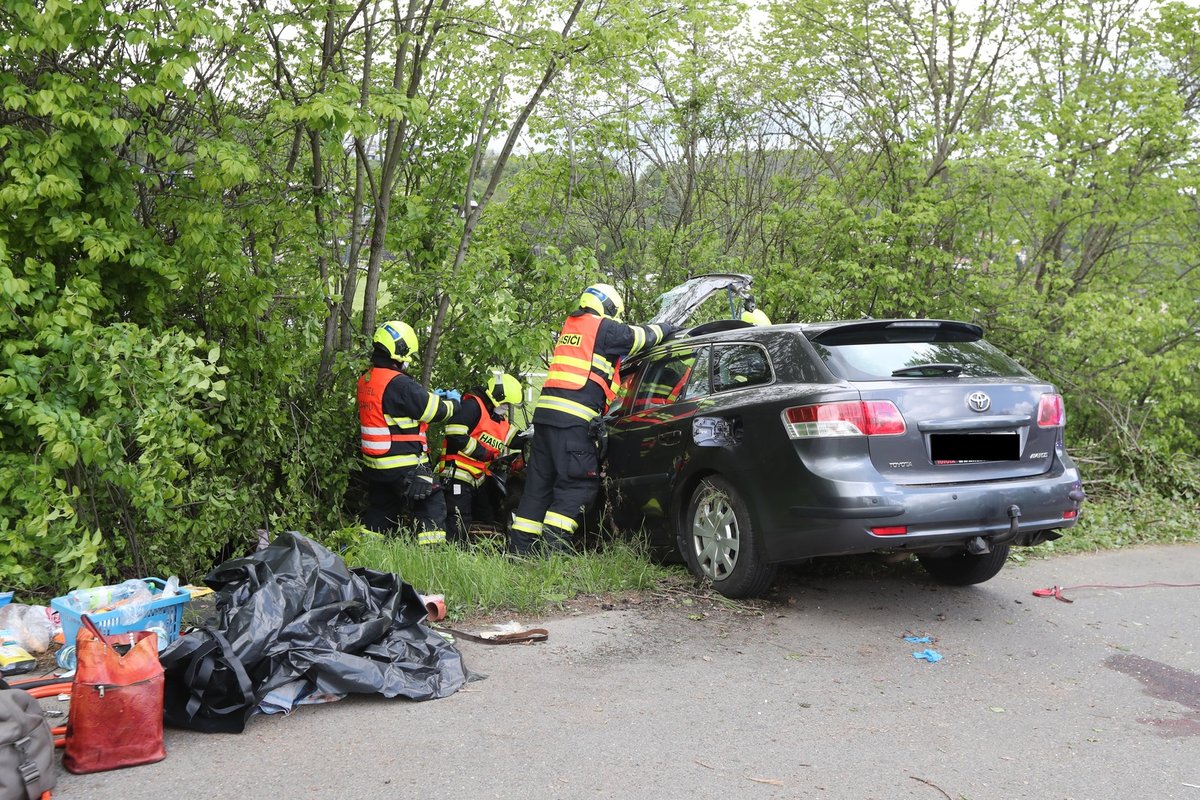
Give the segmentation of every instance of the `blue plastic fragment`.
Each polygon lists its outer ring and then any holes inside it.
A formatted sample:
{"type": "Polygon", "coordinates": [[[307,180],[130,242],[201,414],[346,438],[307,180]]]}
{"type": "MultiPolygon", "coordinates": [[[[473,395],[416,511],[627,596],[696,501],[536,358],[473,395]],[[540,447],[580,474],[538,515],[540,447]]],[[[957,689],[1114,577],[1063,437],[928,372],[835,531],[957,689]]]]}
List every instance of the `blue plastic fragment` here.
{"type": "Polygon", "coordinates": [[[932,643],[932,638],[929,636],[905,636],[904,640],[911,643],[925,643],[927,644],[932,643]]]}
{"type": "Polygon", "coordinates": [[[942,660],[943,656],[935,650],[927,649],[926,650],[912,653],[913,657],[920,660],[925,660],[932,663],[942,660]]]}

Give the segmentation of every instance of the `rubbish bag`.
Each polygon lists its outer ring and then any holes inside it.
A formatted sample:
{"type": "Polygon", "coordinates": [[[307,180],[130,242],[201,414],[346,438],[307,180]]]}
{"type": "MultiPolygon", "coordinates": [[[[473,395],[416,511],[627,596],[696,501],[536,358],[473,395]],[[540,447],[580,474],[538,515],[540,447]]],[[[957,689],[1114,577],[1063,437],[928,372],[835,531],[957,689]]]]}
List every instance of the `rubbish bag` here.
{"type": "Polygon", "coordinates": [[[0,607],[0,628],[9,632],[12,637],[12,641],[33,655],[44,653],[48,649],[54,630],[54,625],[50,617],[51,611],[48,607],[13,603],[0,607]]]}
{"type": "Polygon", "coordinates": [[[158,659],[156,634],[144,630],[105,636],[86,615],[82,615],[81,628],[76,637],[77,667],[72,686],[63,767],[72,773],[88,773],[161,761],[166,755],[163,736],[163,670],[158,659]]]}
{"type": "MultiPolygon", "coordinates": [[[[166,678],[167,707],[192,704],[195,714],[167,716],[167,724],[199,730],[241,730],[236,717],[250,717],[268,695],[285,686],[299,705],[308,696],[359,693],[423,700],[447,697],[478,676],[468,671],[457,648],[422,623],[427,612],[418,592],[395,574],[345,566],[343,559],[298,532],[287,532],[253,555],[228,561],[215,568],[204,580],[215,592],[217,623],[209,630],[191,631],[180,637],[160,655],[169,666],[166,678]],[[196,685],[195,676],[209,671],[203,665],[192,668],[196,658],[205,659],[215,671],[230,656],[239,661],[252,686],[249,699],[239,700],[238,671],[228,665],[202,687],[196,685]],[[218,729],[213,727],[213,711],[226,718],[218,729]],[[211,645],[216,631],[228,644],[211,645]],[[290,684],[302,680],[305,690],[297,692],[290,684]]],[[[278,691],[263,710],[277,710],[278,691]]]]}

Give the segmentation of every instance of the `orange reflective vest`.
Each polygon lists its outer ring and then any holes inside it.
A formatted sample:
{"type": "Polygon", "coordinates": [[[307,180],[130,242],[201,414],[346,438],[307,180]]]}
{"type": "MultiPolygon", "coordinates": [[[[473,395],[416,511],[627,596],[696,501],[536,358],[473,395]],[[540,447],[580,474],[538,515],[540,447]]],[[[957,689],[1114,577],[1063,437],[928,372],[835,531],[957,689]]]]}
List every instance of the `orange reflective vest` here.
{"type": "Polygon", "coordinates": [[[568,317],[558,338],[548,368],[547,378],[542,388],[577,390],[583,388],[589,379],[603,387],[607,404],[613,399],[620,381],[619,370],[619,359],[615,364],[595,351],[597,335],[603,318],[589,313],[568,317]]]}
{"type": "Polygon", "coordinates": [[[468,434],[469,438],[475,441],[476,445],[470,456],[457,451],[453,453],[447,451],[448,443],[444,440],[441,472],[448,473],[453,477],[479,486],[487,470],[488,463],[496,458],[508,444],[511,431],[511,423],[504,419],[497,421],[491,417],[482,399],[474,395],[466,395],[478,404],[480,412],[480,420],[468,434]]]}
{"type": "Polygon", "coordinates": [[[357,396],[361,435],[361,448],[367,468],[388,469],[415,466],[423,459],[428,447],[426,437],[427,424],[409,417],[393,417],[385,413],[383,407],[384,393],[393,378],[404,373],[387,368],[373,367],[369,372],[359,377],[357,385],[357,396]],[[416,452],[411,444],[417,444],[416,452]]]}

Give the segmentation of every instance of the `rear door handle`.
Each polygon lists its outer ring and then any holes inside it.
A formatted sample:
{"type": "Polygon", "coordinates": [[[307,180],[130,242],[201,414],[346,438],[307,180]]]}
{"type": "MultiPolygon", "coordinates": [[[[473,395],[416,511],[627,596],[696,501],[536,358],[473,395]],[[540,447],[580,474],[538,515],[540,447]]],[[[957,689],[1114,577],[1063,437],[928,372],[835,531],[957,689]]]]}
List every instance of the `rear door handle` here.
{"type": "Polygon", "coordinates": [[[674,430],[661,433],[657,436],[659,442],[664,445],[673,445],[679,443],[682,437],[682,432],[678,430],[674,430]]]}

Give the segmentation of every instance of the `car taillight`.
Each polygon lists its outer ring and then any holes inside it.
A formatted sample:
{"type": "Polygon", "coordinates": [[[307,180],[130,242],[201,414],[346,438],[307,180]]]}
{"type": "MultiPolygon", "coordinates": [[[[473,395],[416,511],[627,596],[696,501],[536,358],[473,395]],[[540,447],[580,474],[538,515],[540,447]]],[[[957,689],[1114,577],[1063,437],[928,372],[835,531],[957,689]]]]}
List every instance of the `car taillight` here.
{"type": "Polygon", "coordinates": [[[1047,428],[1062,427],[1065,422],[1065,413],[1062,395],[1057,394],[1043,394],[1040,398],[1038,409],[1037,423],[1038,427],[1047,428]]]}
{"type": "Polygon", "coordinates": [[[871,528],[871,533],[877,536],[886,536],[903,535],[907,534],[907,526],[880,526],[871,528]]]}
{"type": "Polygon", "coordinates": [[[848,401],[842,402],[816,404],[789,408],[784,411],[784,422],[789,435],[793,439],[818,437],[896,435],[904,434],[906,430],[905,422],[896,406],[891,401],[848,401]]]}

